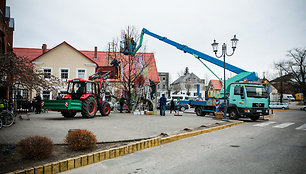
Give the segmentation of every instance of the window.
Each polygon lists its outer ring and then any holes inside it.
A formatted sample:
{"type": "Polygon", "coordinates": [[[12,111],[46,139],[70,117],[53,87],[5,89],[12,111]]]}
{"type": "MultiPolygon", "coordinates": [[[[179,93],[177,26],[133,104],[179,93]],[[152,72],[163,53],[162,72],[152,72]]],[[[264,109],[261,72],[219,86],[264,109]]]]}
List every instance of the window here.
{"type": "Polygon", "coordinates": [[[43,78],[46,79],[50,79],[51,77],[51,68],[44,68],[43,71],[43,78]]]}
{"type": "Polygon", "coordinates": [[[77,77],[80,78],[85,79],[85,71],[86,73],[85,69],[78,69],[77,72],[77,77]]]}
{"type": "Polygon", "coordinates": [[[60,79],[68,79],[69,77],[69,69],[60,69],[60,79]]]}
{"type": "Polygon", "coordinates": [[[50,100],[51,99],[51,95],[50,91],[44,91],[43,90],[42,95],[43,100],[50,100]]]}
{"type": "Polygon", "coordinates": [[[266,98],[268,96],[267,92],[265,88],[260,86],[246,86],[246,90],[247,94],[248,97],[261,98],[266,98]]]}
{"type": "Polygon", "coordinates": [[[235,86],[234,91],[234,95],[240,95],[241,93],[241,86],[235,86]]]}
{"type": "Polygon", "coordinates": [[[86,94],[92,94],[93,92],[92,87],[92,83],[86,83],[86,94]]]}

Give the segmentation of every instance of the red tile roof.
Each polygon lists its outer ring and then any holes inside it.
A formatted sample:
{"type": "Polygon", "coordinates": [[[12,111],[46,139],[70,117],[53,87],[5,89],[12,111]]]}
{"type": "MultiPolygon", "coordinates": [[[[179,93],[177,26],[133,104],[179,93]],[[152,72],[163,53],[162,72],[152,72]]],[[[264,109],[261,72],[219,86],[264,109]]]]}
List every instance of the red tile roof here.
{"type": "Polygon", "coordinates": [[[42,49],[36,48],[13,48],[14,52],[17,56],[27,56],[29,59],[31,61],[38,57],[38,56],[42,55],[42,49]]]}
{"type": "MultiPolygon", "coordinates": [[[[65,41],[51,49],[47,49],[46,54],[62,44],[66,44],[68,45],[95,63],[99,66],[109,66],[108,61],[107,63],[106,56],[107,52],[103,51],[97,51],[98,59],[94,59],[94,51],[87,51],[83,50],[83,51],[78,50],[66,42],[65,41]]],[[[32,61],[38,58],[43,55],[42,50],[43,49],[35,48],[14,48],[14,51],[17,56],[26,56],[32,61]]],[[[154,55],[153,53],[140,53],[144,55],[144,58],[145,62],[149,62],[150,58],[151,60],[149,66],[149,75],[148,73],[149,79],[150,79],[156,82],[159,82],[159,78],[154,55]]],[[[121,53],[115,53],[119,56],[116,57],[120,57],[119,54],[121,53]]],[[[129,70],[125,69],[125,73],[129,70]]]]}
{"type": "Polygon", "coordinates": [[[210,80],[210,82],[215,90],[221,90],[223,85],[222,84],[220,80],[210,80]]]}

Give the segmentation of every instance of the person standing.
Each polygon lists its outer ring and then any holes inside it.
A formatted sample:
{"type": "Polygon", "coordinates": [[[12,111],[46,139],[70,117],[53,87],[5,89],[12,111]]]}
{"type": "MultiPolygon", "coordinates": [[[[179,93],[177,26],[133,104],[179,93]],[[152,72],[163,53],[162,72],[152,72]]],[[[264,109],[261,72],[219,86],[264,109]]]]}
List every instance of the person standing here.
{"type": "Polygon", "coordinates": [[[40,114],[41,112],[41,98],[39,94],[37,93],[35,98],[34,98],[36,106],[36,114],[40,114]]]}
{"type": "Polygon", "coordinates": [[[120,113],[122,113],[124,102],[124,97],[122,95],[119,101],[120,107],[120,113]]]}
{"type": "Polygon", "coordinates": [[[165,94],[162,94],[162,96],[159,101],[160,103],[160,114],[161,116],[165,116],[165,109],[167,98],[166,100],[165,94]]]}
{"type": "Polygon", "coordinates": [[[175,104],[174,100],[172,99],[171,98],[170,107],[170,112],[171,114],[173,110],[175,114],[176,113],[175,104]]]}
{"type": "Polygon", "coordinates": [[[61,93],[58,93],[58,97],[57,95],[56,100],[62,100],[62,98],[61,93]]]}

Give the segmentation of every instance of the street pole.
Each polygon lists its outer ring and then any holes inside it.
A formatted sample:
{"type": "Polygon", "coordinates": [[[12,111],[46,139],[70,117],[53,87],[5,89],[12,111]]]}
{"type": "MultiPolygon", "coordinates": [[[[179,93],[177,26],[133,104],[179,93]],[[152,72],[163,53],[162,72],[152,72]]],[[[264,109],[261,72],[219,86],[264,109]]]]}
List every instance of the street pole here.
{"type": "Polygon", "coordinates": [[[227,116],[226,118],[227,112],[227,107],[226,92],[225,88],[226,86],[226,71],[225,64],[226,66],[225,61],[225,54],[223,55],[224,61],[224,83],[223,87],[224,91],[224,115],[222,120],[224,121],[228,121],[227,116]]]}
{"type": "Polygon", "coordinates": [[[216,40],[215,39],[213,44],[211,44],[216,57],[219,58],[221,58],[223,55],[224,65],[224,78],[223,82],[224,102],[224,109],[223,121],[228,121],[227,114],[227,109],[228,107],[227,102],[228,104],[226,97],[226,69],[225,56],[227,55],[229,57],[233,55],[236,48],[236,47],[238,40],[236,37],[236,35],[235,34],[233,39],[231,39],[232,43],[232,47],[233,51],[232,54],[227,54],[227,48],[225,43],[223,43],[222,48],[222,53],[219,57],[217,54],[218,48],[218,44],[220,44],[216,42],[216,40]]]}

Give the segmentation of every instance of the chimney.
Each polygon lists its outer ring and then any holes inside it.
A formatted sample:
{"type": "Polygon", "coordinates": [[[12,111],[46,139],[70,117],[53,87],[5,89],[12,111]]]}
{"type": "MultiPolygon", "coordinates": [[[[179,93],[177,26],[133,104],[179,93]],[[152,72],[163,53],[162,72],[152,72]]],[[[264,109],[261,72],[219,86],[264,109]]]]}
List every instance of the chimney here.
{"type": "Polygon", "coordinates": [[[42,52],[43,54],[46,53],[47,49],[47,45],[45,44],[43,44],[42,47],[42,52]]]}
{"type": "Polygon", "coordinates": [[[97,50],[97,46],[95,46],[94,49],[94,59],[97,60],[98,59],[97,50]]]}

